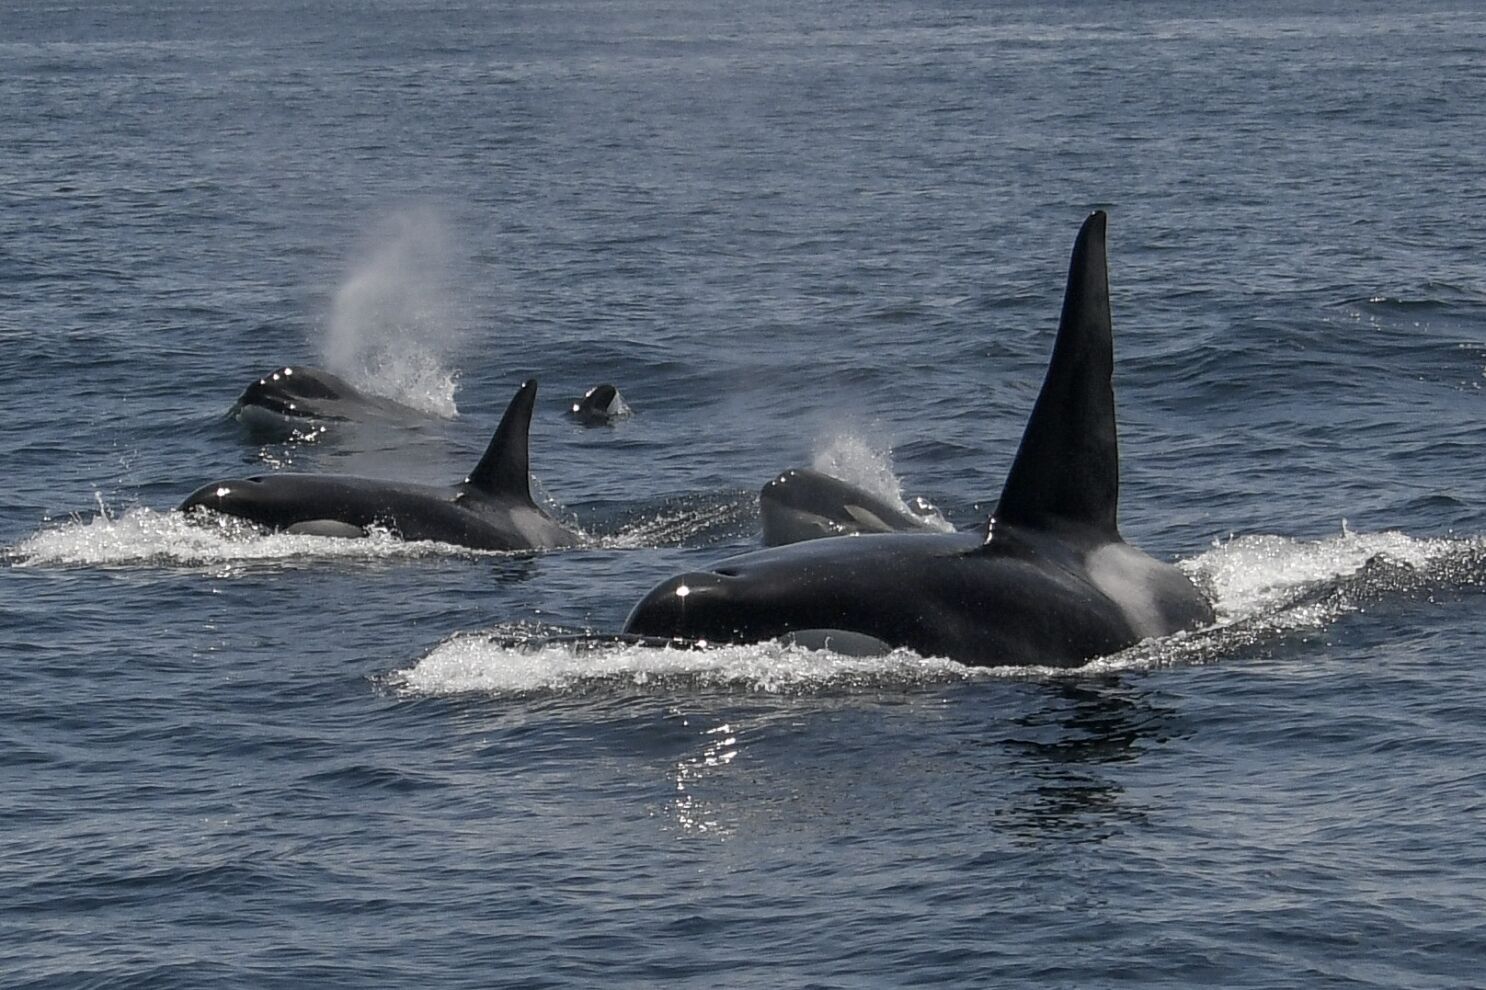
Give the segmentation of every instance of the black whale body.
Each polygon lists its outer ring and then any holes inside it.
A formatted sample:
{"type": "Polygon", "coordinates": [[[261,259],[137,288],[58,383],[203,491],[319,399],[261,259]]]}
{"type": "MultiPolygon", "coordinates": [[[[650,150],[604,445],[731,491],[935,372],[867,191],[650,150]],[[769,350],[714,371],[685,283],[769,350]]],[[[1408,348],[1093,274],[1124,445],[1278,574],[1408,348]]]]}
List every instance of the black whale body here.
{"type": "Polygon", "coordinates": [[[580,538],[537,506],[530,495],[528,438],[537,382],[527,381],[515,395],[480,462],[462,483],[446,487],[347,475],[276,473],[212,482],[195,491],[179,506],[182,511],[207,509],[246,520],[274,530],[328,536],[361,536],[375,526],[406,540],[434,540],[478,549],[511,550],[573,546],[580,538]]]}
{"type": "Polygon", "coordinates": [[[767,546],[778,546],[825,537],[871,533],[915,532],[939,532],[927,518],[905,510],[860,487],[811,468],[791,468],[780,473],[761,487],[759,501],[763,543],[767,546]]]}
{"type": "Polygon", "coordinates": [[[252,431],[266,433],[294,432],[329,423],[372,422],[407,424],[422,422],[429,418],[426,413],[400,402],[364,391],[329,371],[305,365],[291,365],[268,373],[245,388],[230,410],[230,415],[252,431]]]}
{"type": "Polygon", "coordinates": [[[630,635],[695,641],[745,643],[776,639],[858,653],[904,648],[969,664],[1074,667],[1150,638],[1212,623],[1211,605],[1184,574],[1122,541],[1117,525],[1118,457],[1112,384],[1113,354],[1105,242],[1106,215],[1101,211],[1087,218],[1074,245],[1060,325],[1050,365],[996,508],[979,532],[943,534],[887,534],[823,539],[736,556],[706,571],[677,575],[654,588],[633,608],[623,631],[630,635]]]}

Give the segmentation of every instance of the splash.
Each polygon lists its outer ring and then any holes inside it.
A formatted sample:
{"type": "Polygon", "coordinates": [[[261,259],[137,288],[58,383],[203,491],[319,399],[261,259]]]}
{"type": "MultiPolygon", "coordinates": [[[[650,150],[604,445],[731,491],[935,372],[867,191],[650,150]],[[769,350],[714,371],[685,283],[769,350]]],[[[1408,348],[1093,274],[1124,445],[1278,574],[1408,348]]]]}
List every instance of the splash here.
{"type": "Polygon", "coordinates": [[[422,411],[446,418],[456,416],[457,373],[446,366],[450,355],[457,350],[461,327],[451,310],[452,256],[448,227],[432,209],[396,213],[374,231],[371,245],[335,294],[322,351],[327,368],[369,392],[391,398],[422,411]]]}
{"type": "Polygon", "coordinates": [[[455,556],[485,556],[495,551],[477,551],[441,543],[402,541],[387,533],[374,531],[363,540],[262,532],[250,523],[224,516],[213,516],[209,523],[188,520],[183,513],[138,507],[119,514],[105,508],[90,518],[75,517],[39,531],[10,549],[6,555],[20,567],[125,567],[136,566],[214,568],[224,577],[249,564],[281,565],[306,560],[389,560],[455,556]]]}
{"type": "Polygon", "coordinates": [[[989,679],[1079,679],[1121,672],[1216,662],[1245,650],[1323,629],[1349,613],[1374,603],[1446,590],[1486,586],[1486,538],[1418,539],[1399,533],[1355,534],[1345,530],[1338,536],[1308,542],[1274,535],[1231,538],[1179,566],[1213,596],[1220,620],[1213,626],[1142,643],[1072,670],[1030,666],[971,668],[943,658],[924,658],[903,649],[881,657],[849,657],[774,643],[683,650],[596,639],[576,646],[572,637],[553,637],[552,630],[508,628],[450,637],[413,665],[387,677],[391,688],[410,695],[566,693],[610,687],[672,691],[705,688],[772,694],[871,689],[907,690],[927,685],[989,679]]]}
{"type": "Polygon", "coordinates": [[[1372,534],[1353,534],[1344,523],[1340,535],[1317,541],[1302,541],[1275,535],[1249,535],[1218,542],[1206,553],[1182,565],[1195,582],[1210,589],[1221,624],[1242,620],[1259,614],[1281,610],[1313,592],[1333,586],[1341,579],[1362,572],[1365,567],[1391,563],[1423,576],[1442,569],[1443,565],[1479,547],[1479,540],[1416,539],[1395,531],[1372,534]]]}
{"type": "Polygon", "coordinates": [[[1320,631],[1345,616],[1376,603],[1478,587],[1486,582],[1486,538],[1413,538],[1396,531],[1368,534],[1352,533],[1343,522],[1340,535],[1312,542],[1272,535],[1252,535],[1216,542],[1208,552],[1178,565],[1212,597],[1219,621],[1212,627],[1141,643],[1119,654],[1095,661],[1079,671],[1098,672],[1214,662],[1241,651],[1320,631]]]}
{"type": "Polygon", "coordinates": [[[387,683],[397,691],[415,695],[488,694],[521,694],[570,691],[600,686],[719,688],[771,694],[799,693],[964,679],[972,670],[947,660],[926,660],[904,650],[885,657],[858,658],[770,643],[747,646],[728,646],[702,650],[617,643],[580,648],[567,641],[557,642],[535,630],[512,633],[499,631],[457,635],[442,643],[412,667],[392,674],[387,683]]]}
{"type": "Polygon", "coordinates": [[[905,501],[900,482],[893,469],[890,450],[876,448],[865,440],[852,434],[838,433],[825,439],[812,457],[812,467],[816,470],[865,490],[907,513],[920,518],[929,525],[946,532],[953,531],[954,527],[932,504],[921,498],[905,501]]]}

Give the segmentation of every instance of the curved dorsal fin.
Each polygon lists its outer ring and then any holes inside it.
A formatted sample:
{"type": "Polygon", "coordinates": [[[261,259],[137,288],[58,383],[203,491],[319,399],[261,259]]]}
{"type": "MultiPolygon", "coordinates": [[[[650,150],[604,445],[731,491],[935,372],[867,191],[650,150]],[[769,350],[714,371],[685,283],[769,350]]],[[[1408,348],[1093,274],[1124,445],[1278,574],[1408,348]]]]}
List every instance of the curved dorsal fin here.
{"type": "Polygon", "coordinates": [[[533,379],[525,382],[511,401],[490,443],[480,461],[465,480],[466,485],[486,495],[515,496],[530,501],[529,466],[529,430],[537,389],[537,381],[533,379]]]}
{"type": "Polygon", "coordinates": [[[1036,528],[1070,524],[1091,528],[1118,540],[1117,509],[1119,486],[1118,452],[1112,384],[1113,352],[1106,255],[1106,213],[1097,210],[1084,222],[1073,249],[1060,324],[1049,367],[992,520],[1036,528]]]}

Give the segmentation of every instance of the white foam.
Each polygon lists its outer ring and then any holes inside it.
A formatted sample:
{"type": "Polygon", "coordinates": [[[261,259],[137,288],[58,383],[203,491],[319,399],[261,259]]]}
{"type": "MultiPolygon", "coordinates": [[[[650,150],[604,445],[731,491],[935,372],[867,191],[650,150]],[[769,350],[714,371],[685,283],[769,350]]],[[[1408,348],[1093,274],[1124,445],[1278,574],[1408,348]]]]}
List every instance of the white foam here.
{"type": "Polygon", "coordinates": [[[1117,654],[1092,661],[1077,673],[1094,673],[1213,662],[1253,645],[1319,630],[1389,594],[1409,594],[1436,584],[1461,586],[1480,583],[1486,542],[1478,538],[1414,538],[1395,531],[1369,534],[1352,533],[1344,523],[1340,535],[1310,542],[1276,535],[1249,535],[1216,542],[1210,551],[1178,565],[1213,595],[1217,622],[1210,627],[1143,642],[1117,654]]]}
{"type": "Polygon", "coordinates": [[[300,559],[324,559],[369,560],[476,554],[469,549],[440,543],[402,541],[386,533],[374,531],[363,540],[261,532],[249,524],[224,516],[209,516],[210,523],[188,522],[183,513],[135,507],[116,517],[105,511],[91,518],[74,518],[47,526],[9,550],[17,566],[177,566],[196,567],[300,559]]]}
{"type": "Polygon", "coordinates": [[[618,643],[596,646],[575,646],[566,642],[519,644],[486,634],[461,634],[446,640],[410,668],[396,672],[388,680],[399,690],[421,695],[473,693],[501,694],[562,691],[593,683],[617,683],[638,686],[683,682],[689,686],[722,687],[761,693],[785,693],[890,683],[901,687],[973,676],[974,671],[952,661],[921,658],[906,650],[881,657],[850,657],[770,643],[697,649],[643,646],[618,643]]]}
{"type": "Polygon", "coordinates": [[[1222,622],[1238,621],[1284,605],[1300,594],[1328,582],[1354,574],[1380,554],[1425,572],[1442,556],[1471,545],[1456,539],[1415,539],[1397,531],[1358,535],[1347,529],[1344,521],[1340,535],[1316,541],[1303,541],[1277,535],[1248,535],[1215,542],[1211,550],[1179,565],[1195,580],[1214,592],[1216,609],[1222,622]]]}

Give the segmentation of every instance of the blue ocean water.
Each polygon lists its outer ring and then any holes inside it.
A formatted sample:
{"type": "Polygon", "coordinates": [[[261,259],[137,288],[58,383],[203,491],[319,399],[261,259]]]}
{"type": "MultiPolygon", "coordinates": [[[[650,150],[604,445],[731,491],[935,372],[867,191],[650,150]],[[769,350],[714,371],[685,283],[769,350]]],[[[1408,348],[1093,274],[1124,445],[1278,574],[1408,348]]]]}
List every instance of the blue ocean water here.
{"type": "Polygon", "coordinates": [[[1486,414],[1486,145],[1486,20],[1469,4],[918,3],[430,2],[63,5],[23,0],[0,11],[0,634],[0,982],[12,987],[727,986],[1478,987],[1486,940],[1483,612],[1486,414]],[[756,488],[782,468],[816,462],[888,494],[927,495],[954,523],[973,524],[996,496],[1045,368],[1074,230],[1091,208],[1109,210],[1125,536],[1186,568],[1218,601],[1220,626],[1064,671],[968,669],[936,658],[850,659],[765,645],[708,652],[540,646],[545,632],[618,629],[631,605],[663,576],[757,546],[756,488]],[[447,482],[469,471],[518,383],[541,379],[532,469],[553,505],[592,534],[584,549],[488,555],[427,544],[238,535],[186,526],[168,510],[203,481],[260,470],[337,470],[447,482]],[[431,414],[422,427],[335,429],[306,442],[263,442],[225,417],[242,386],[284,362],[322,363],[431,414]],[[563,419],[564,406],[598,381],[618,382],[637,415],[607,430],[563,419]]]}

